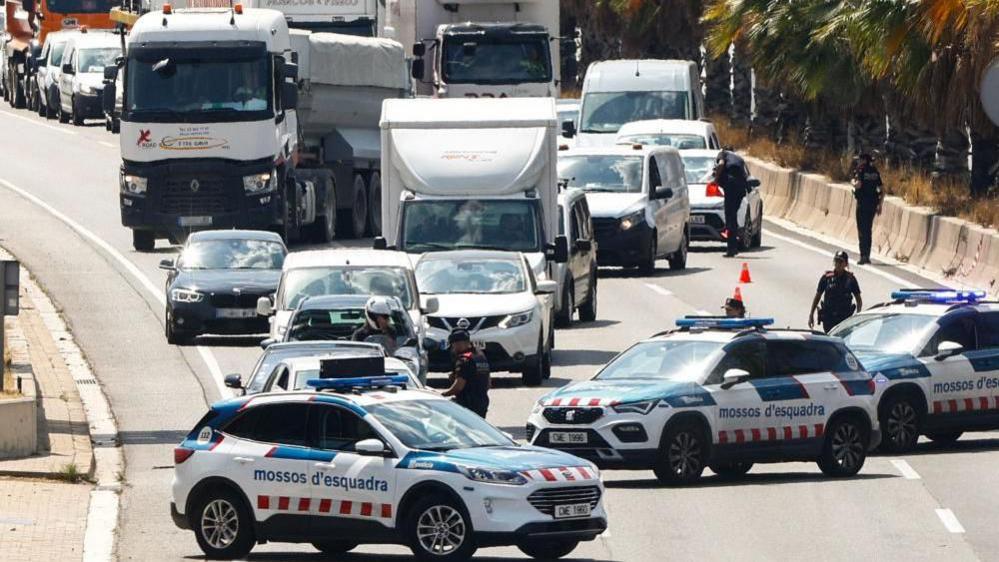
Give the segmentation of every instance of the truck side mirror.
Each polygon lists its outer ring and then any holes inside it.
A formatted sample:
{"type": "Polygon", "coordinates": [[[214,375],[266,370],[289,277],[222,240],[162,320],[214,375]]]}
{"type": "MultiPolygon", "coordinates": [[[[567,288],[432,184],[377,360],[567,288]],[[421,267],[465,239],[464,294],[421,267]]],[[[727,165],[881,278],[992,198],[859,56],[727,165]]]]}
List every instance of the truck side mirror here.
{"type": "Polygon", "coordinates": [[[108,81],[112,81],[116,80],[118,73],[118,66],[105,66],[103,70],[103,74],[104,80],[108,81]]]}
{"type": "Polygon", "coordinates": [[[546,257],[556,263],[567,263],[569,258],[569,245],[568,238],[563,235],[556,237],[554,243],[548,247],[548,251],[546,253],[546,257]]]}
{"type": "Polygon", "coordinates": [[[562,134],[565,138],[573,138],[576,134],[576,128],[574,120],[569,119],[561,122],[561,126],[562,134]]]}
{"type": "Polygon", "coordinates": [[[423,81],[425,73],[425,64],[423,59],[417,58],[412,61],[411,74],[412,78],[419,81],[423,81]]]}
{"type": "Polygon", "coordinates": [[[378,250],[387,250],[387,240],[381,236],[376,236],[373,241],[373,249],[378,250]]]}
{"type": "Polygon", "coordinates": [[[286,62],[284,66],[284,77],[294,82],[298,80],[298,76],[299,70],[298,64],[286,62]]]}
{"type": "Polygon", "coordinates": [[[421,58],[425,56],[426,52],[426,48],[425,44],[421,42],[413,43],[413,56],[416,58],[421,58]]]}
{"type": "Polygon", "coordinates": [[[291,82],[282,82],[282,110],[292,110],[296,109],[298,100],[298,88],[296,84],[291,82]]]}
{"type": "Polygon", "coordinates": [[[61,70],[63,74],[70,75],[74,75],[75,71],[71,63],[66,63],[62,65],[62,69],[61,70]]]}

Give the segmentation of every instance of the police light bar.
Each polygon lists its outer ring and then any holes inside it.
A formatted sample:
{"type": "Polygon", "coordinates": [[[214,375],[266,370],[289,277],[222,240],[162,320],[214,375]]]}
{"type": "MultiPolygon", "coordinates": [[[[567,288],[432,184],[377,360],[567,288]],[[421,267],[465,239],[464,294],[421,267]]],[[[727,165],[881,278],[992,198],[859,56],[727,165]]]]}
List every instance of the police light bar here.
{"type": "Polygon", "coordinates": [[[942,288],[944,289],[900,289],[891,293],[891,299],[895,301],[949,304],[970,303],[974,303],[986,298],[987,294],[984,290],[957,290],[942,288]]]}
{"type": "Polygon", "coordinates": [[[733,318],[722,316],[687,316],[676,320],[676,325],[681,328],[724,329],[737,329],[760,328],[771,325],[775,322],[773,318],[733,318]]]}
{"type": "Polygon", "coordinates": [[[409,381],[408,377],[404,375],[398,375],[396,376],[368,377],[338,378],[330,378],[310,379],[306,381],[306,385],[317,390],[348,390],[362,388],[378,388],[388,386],[397,386],[405,388],[409,381]]]}
{"type": "Polygon", "coordinates": [[[380,377],[385,376],[385,358],[381,356],[363,356],[359,357],[337,357],[320,360],[320,379],[338,379],[380,377]]]}

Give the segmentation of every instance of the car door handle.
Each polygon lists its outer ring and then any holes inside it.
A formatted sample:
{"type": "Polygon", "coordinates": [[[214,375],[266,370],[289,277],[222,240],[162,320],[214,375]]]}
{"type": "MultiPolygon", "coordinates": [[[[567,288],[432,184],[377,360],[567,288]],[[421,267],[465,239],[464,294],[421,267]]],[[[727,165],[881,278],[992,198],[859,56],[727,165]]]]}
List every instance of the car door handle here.
{"type": "Polygon", "coordinates": [[[318,462],[314,464],[314,467],[323,470],[331,470],[336,468],[336,464],[332,462],[327,463],[323,462],[318,462]]]}
{"type": "Polygon", "coordinates": [[[823,388],[827,390],[836,390],[840,386],[836,384],[825,384],[823,388]]]}
{"type": "Polygon", "coordinates": [[[254,458],[244,457],[234,457],[233,460],[238,463],[245,464],[254,462],[254,458]]]}

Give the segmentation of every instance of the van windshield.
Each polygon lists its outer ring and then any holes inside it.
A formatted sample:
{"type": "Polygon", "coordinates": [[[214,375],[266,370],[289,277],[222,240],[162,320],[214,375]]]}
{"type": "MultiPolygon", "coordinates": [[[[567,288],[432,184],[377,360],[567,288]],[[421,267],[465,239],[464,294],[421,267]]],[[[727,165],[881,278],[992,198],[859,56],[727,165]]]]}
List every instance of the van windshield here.
{"type": "Polygon", "coordinates": [[[583,101],[581,117],[580,132],[587,133],[616,133],[623,124],[636,121],[659,119],[687,119],[687,92],[677,91],[635,91],[631,92],[595,92],[586,94],[583,101]]]}
{"type": "Polygon", "coordinates": [[[588,192],[617,192],[640,193],[642,188],[643,156],[595,155],[585,156],[569,156],[559,158],[558,171],[560,180],[566,182],[568,187],[576,187],[588,192]]]}
{"type": "Polygon", "coordinates": [[[402,251],[414,253],[431,251],[476,248],[526,252],[541,252],[541,239],[540,212],[535,200],[483,200],[447,199],[449,200],[411,201],[405,203],[403,209],[403,222],[402,251]]]}

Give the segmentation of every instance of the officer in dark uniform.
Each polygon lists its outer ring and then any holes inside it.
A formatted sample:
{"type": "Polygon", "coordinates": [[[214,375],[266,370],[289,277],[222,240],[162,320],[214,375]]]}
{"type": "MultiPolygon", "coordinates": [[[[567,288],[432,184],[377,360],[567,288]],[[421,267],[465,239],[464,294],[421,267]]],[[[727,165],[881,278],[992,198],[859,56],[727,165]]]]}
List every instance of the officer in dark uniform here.
{"type": "Polygon", "coordinates": [[[467,408],[482,417],[486,417],[489,404],[488,392],[490,385],[490,369],[484,354],[472,345],[469,333],[463,330],[456,330],[450,334],[448,340],[455,363],[450,379],[451,386],[441,394],[445,396],[453,396],[455,402],[467,408]]]}
{"type": "Polygon", "coordinates": [[[873,164],[873,160],[870,154],[865,153],[859,155],[852,175],[851,182],[854,188],[854,193],[856,201],[856,216],[860,255],[859,264],[869,264],[872,241],[873,218],[881,213],[883,199],[882,180],[879,172],[873,164]]]}
{"type": "Polygon", "coordinates": [[[834,269],[823,274],[819,281],[817,290],[809,314],[808,325],[811,329],[814,325],[814,318],[816,309],[822,299],[822,306],[817,317],[822,324],[823,330],[827,333],[834,327],[857,311],[862,309],[861,291],[857,280],[853,274],[847,269],[849,262],[848,254],[844,251],[838,251],[834,257],[834,269]]]}
{"type": "Polygon", "coordinates": [[[731,318],[746,318],[746,309],[743,301],[736,298],[727,298],[723,307],[726,317],[731,318]]]}
{"type": "Polygon", "coordinates": [[[748,180],[745,163],[741,157],[729,150],[723,150],[717,156],[714,171],[714,180],[722,189],[724,193],[725,227],[727,234],[727,248],[726,257],[735,257],[738,252],[739,236],[738,213],[742,201],[748,190],[748,180]]]}

